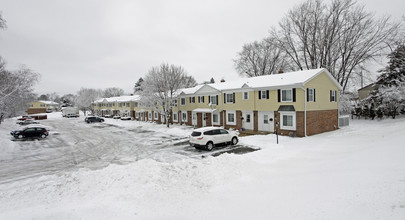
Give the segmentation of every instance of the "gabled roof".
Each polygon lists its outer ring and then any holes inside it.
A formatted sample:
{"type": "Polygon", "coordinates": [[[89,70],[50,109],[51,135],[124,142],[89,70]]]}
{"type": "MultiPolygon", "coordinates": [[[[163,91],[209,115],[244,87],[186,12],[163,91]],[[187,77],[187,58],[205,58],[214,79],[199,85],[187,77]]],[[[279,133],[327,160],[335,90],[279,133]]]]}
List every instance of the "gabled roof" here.
{"type": "Polygon", "coordinates": [[[115,102],[132,102],[141,100],[139,95],[134,95],[132,96],[122,96],[106,98],[103,98],[95,101],[95,103],[99,103],[108,102],[106,103],[115,102]]]}
{"type": "Polygon", "coordinates": [[[58,105],[60,104],[52,101],[46,101],[40,100],[37,102],[39,102],[50,105],[58,105]]]}
{"type": "Polygon", "coordinates": [[[307,70],[291,72],[279,74],[267,75],[255,77],[247,78],[242,78],[237,80],[219,83],[200,85],[195,87],[182,90],[181,95],[189,95],[194,94],[205,86],[207,86],[219,91],[233,90],[240,89],[250,89],[271,88],[294,87],[303,87],[307,83],[320,74],[325,73],[341,91],[343,89],[338,82],[334,78],[325,68],[318,68],[320,69],[307,70]]]}

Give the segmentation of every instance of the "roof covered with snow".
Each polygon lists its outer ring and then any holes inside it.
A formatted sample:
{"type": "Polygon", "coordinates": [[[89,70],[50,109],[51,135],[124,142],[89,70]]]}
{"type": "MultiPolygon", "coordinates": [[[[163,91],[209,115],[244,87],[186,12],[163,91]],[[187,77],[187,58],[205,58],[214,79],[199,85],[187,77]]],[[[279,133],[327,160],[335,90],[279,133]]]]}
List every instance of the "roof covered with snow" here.
{"type": "MultiPolygon", "coordinates": [[[[300,71],[290,72],[279,74],[267,75],[255,77],[248,78],[244,78],[232,81],[210,84],[205,84],[219,91],[233,90],[245,88],[253,89],[264,88],[297,87],[302,87],[308,82],[321,73],[326,73],[337,86],[341,88],[339,84],[326,69],[322,68],[318,69],[300,71]]],[[[200,89],[206,85],[199,85],[192,88],[182,90],[182,94],[193,94],[200,89]]]]}
{"type": "Polygon", "coordinates": [[[58,105],[60,104],[52,101],[46,101],[40,100],[37,102],[39,102],[50,105],[58,105]]]}
{"type": "Polygon", "coordinates": [[[107,98],[103,98],[95,101],[95,103],[99,103],[106,102],[110,103],[111,102],[133,102],[141,100],[139,95],[133,95],[131,96],[120,96],[107,98]]]}

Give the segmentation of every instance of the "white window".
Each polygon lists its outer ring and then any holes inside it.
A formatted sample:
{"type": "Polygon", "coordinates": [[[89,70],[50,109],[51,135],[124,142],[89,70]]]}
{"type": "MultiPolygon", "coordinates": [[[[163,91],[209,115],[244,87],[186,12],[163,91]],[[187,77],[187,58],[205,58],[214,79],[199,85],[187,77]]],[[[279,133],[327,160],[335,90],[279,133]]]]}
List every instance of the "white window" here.
{"type": "Polygon", "coordinates": [[[134,105],[135,108],[138,107],[138,102],[135,102],[134,105]]]}
{"type": "Polygon", "coordinates": [[[264,117],[263,123],[265,124],[269,124],[269,119],[268,115],[263,115],[264,117]]]}
{"type": "Polygon", "coordinates": [[[213,113],[212,117],[213,115],[213,119],[211,120],[213,120],[213,124],[219,124],[219,114],[217,113],[213,113]]]}
{"type": "Polygon", "coordinates": [[[226,116],[227,124],[234,125],[236,125],[236,117],[235,119],[236,113],[234,112],[227,112],[226,116]]]}
{"type": "Polygon", "coordinates": [[[261,93],[261,99],[267,99],[267,91],[266,90],[262,90],[261,93]]]}
{"type": "Polygon", "coordinates": [[[126,107],[130,107],[130,103],[126,103],[126,107]]]}
{"type": "Polygon", "coordinates": [[[122,107],[122,103],[119,103],[119,107],[122,107]]]}
{"type": "Polygon", "coordinates": [[[281,101],[284,102],[292,102],[293,100],[292,89],[287,89],[289,90],[281,90],[281,101]]]}
{"type": "Polygon", "coordinates": [[[280,112],[281,125],[281,129],[288,130],[296,130],[296,113],[294,112],[280,112]]]}
{"type": "Polygon", "coordinates": [[[189,102],[191,103],[195,103],[195,97],[189,97],[189,102]]]}
{"type": "Polygon", "coordinates": [[[251,114],[246,114],[246,123],[250,123],[251,121],[251,114]]]}
{"type": "Polygon", "coordinates": [[[136,112],[135,115],[136,118],[139,118],[139,112],[136,112]]]}
{"type": "Polygon", "coordinates": [[[234,94],[232,93],[230,94],[226,94],[226,103],[233,103],[234,101],[234,94]]]}
{"type": "Polygon", "coordinates": [[[148,114],[148,120],[151,120],[152,118],[152,113],[150,111],[148,114]]]}
{"type": "Polygon", "coordinates": [[[330,102],[336,102],[337,101],[336,96],[336,91],[334,90],[330,90],[330,102]]]}
{"type": "Polygon", "coordinates": [[[181,98],[181,105],[185,105],[186,101],[185,98],[181,98]]]}
{"type": "Polygon", "coordinates": [[[177,107],[177,99],[173,99],[175,100],[172,100],[171,106],[176,107],[177,107]]]}
{"type": "Polygon", "coordinates": [[[204,103],[205,102],[204,97],[205,96],[199,96],[198,99],[199,104],[200,103],[204,103]]]}
{"type": "Polygon", "coordinates": [[[157,120],[158,120],[158,112],[154,112],[154,119],[157,120]]]}
{"type": "Polygon", "coordinates": [[[217,96],[210,96],[210,100],[211,104],[213,104],[217,105],[218,103],[217,96]]]}
{"type": "Polygon", "coordinates": [[[249,98],[249,92],[244,92],[243,94],[243,98],[244,100],[248,100],[249,98]]]}
{"type": "Polygon", "coordinates": [[[307,101],[310,102],[315,102],[315,89],[313,88],[308,88],[307,90],[308,94],[307,94],[308,96],[307,101]]]}
{"type": "Polygon", "coordinates": [[[187,122],[187,112],[182,112],[182,120],[183,122],[187,122]]]}
{"type": "Polygon", "coordinates": [[[176,122],[178,121],[177,115],[178,117],[177,112],[173,112],[173,121],[176,122]]]}

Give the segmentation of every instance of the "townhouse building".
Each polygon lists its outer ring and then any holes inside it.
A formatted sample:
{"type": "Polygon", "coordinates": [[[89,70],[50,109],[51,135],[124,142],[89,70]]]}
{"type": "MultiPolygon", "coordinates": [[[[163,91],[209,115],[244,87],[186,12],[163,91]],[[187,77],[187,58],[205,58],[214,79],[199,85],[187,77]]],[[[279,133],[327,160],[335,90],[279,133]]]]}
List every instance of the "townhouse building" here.
{"type": "Polygon", "coordinates": [[[191,88],[182,90],[178,97],[178,107],[173,109],[173,122],[197,127],[210,126],[220,126],[242,130],[249,130],[253,132],[273,132],[277,129],[280,134],[303,137],[333,130],[338,128],[338,92],[343,89],[326,69],[309,70],[255,77],[220,83],[201,85],[191,88]]]}
{"type": "Polygon", "coordinates": [[[133,95],[129,96],[122,96],[116,97],[104,98],[97,100],[93,103],[93,108],[96,115],[104,116],[109,115],[113,116],[117,115],[125,117],[135,117],[135,113],[140,107],[140,96],[138,95],[133,95]]]}

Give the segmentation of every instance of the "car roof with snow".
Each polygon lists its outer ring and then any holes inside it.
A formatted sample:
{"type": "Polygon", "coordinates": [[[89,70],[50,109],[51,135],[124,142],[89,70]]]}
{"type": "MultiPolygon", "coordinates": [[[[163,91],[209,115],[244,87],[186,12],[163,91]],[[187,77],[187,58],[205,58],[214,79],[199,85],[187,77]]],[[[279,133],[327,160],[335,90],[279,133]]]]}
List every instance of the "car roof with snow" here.
{"type": "Polygon", "coordinates": [[[216,129],[224,129],[220,127],[201,127],[203,128],[199,128],[192,131],[203,132],[216,129]]]}

